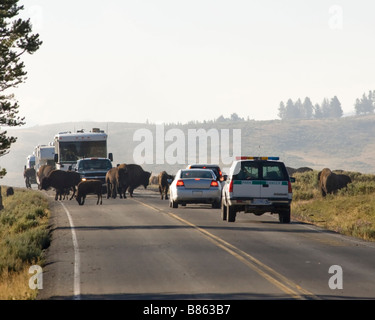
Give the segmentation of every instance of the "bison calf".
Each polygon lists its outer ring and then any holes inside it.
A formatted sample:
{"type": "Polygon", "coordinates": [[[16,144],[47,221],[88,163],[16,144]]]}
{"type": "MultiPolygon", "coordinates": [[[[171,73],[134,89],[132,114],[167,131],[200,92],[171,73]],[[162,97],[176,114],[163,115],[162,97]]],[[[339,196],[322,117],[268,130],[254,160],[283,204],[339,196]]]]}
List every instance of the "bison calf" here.
{"type": "Polygon", "coordinates": [[[97,196],[97,205],[100,203],[102,206],[102,182],[99,180],[86,180],[88,181],[83,181],[78,184],[77,191],[76,199],[79,205],[84,205],[85,199],[87,194],[96,194],[97,196]]]}

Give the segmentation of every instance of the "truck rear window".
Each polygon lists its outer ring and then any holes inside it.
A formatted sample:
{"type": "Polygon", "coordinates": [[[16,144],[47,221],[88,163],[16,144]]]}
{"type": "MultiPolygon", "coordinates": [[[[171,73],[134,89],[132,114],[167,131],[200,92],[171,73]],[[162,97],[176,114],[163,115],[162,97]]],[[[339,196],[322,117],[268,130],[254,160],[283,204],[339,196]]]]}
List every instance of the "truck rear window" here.
{"type": "Polygon", "coordinates": [[[288,180],[284,173],[283,168],[280,164],[264,164],[262,167],[262,171],[263,179],[266,180],[288,180]]]}
{"type": "Polygon", "coordinates": [[[283,181],[288,180],[287,171],[282,163],[264,162],[260,162],[252,161],[250,162],[242,162],[240,171],[235,175],[233,176],[233,180],[270,180],[283,181]]]}

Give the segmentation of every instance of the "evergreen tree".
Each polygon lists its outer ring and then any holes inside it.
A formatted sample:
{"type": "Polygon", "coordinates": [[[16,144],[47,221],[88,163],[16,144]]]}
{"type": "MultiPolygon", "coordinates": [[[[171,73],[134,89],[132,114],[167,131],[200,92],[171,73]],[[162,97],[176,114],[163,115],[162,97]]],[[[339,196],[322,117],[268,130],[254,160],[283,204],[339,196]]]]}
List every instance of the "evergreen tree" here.
{"type": "Polygon", "coordinates": [[[328,99],[326,98],[323,99],[320,109],[321,107],[322,117],[325,118],[329,118],[330,116],[330,103],[328,99]]]}
{"type": "Polygon", "coordinates": [[[302,105],[302,117],[305,119],[311,119],[313,115],[313,112],[314,108],[312,103],[309,97],[306,97],[302,105]]]}
{"type": "Polygon", "coordinates": [[[298,98],[296,102],[294,104],[294,110],[293,119],[299,119],[303,118],[303,107],[302,102],[300,98],[298,98]]]}
{"type": "Polygon", "coordinates": [[[343,113],[342,106],[341,108],[341,103],[337,97],[338,96],[334,96],[331,100],[330,102],[329,109],[329,116],[333,118],[338,118],[342,117],[343,113]]]}
{"type": "Polygon", "coordinates": [[[230,120],[235,122],[238,121],[244,121],[244,119],[239,117],[237,113],[232,113],[234,114],[231,114],[230,120]]]}
{"type": "Polygon", "coordinates": [[[226,121],[223,115],[221,115],[214,121],[217,122],[225,122],[226,121]]]}
{"type": "Polygon", "coordinates": [[[279,110],[278,117],[282,120],[284,120],[286,116],[286,109],[285,105],[283,101],[281,101],[279,106],[279,110]]]}
{"type": "Polygon", "coordinates": [[[375,105],[374,106],[375,100],[375,91],[369,91],[369,95],[367,97],[365,93],[364,93],[361,99],[356,99],[355,108],[356,114],[358,115],[365,114],[369,114],[374,113],[375,105]]]}
{"type": "MultiPolygon", "coordinates": [[[[32,27],[29,19],[23,20],[17,17],[24,8],[22,5],[18,5],[18,0],[0,0],[0,126],[10,127],[19,126],[25,124],[23,117],[18,116],[19,109],[19,105],[14,96],[9,90],[14,88],[25,81],[27,73],[24,64],[21,60],[21,56],[25,54],[32,54],[37,51],[42,43],[39,39],[39,34],[32,34],[32,27]]],[[[0,157],[8,153],[11,144],[15,142],[17,138],[7,136],[7,130],[0,132],[0,157]]]]}
{"type": "Polygon", "coordinates": [[[317,119],[322,119],[323,117],[323,113],[321,108],[319,104],[317,104],[319,103],[315,104],[314,109],[314,118],[317,119]]]}
{"type": "Polygon", "coordinates": [[[285,111],[285,119],[295,119],[296,112],[294,102],[290,99],[289,98],[286,104],[285,111]]]}

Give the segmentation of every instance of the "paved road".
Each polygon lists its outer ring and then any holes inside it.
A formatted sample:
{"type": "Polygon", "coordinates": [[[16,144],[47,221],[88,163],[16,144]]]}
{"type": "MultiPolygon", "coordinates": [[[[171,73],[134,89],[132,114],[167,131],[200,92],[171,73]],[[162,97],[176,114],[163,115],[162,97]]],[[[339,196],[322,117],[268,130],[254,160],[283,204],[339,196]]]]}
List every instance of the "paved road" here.
{"type": "Polygon", "coordinates": [[[257,216],[250,214],[239,214],[235,224],[220,220],[220,211],[204,205],[194,205],[172,209],[152,191],[137,190],[133,199],[103,199],[103,206],[97,206],[94,197],[88,198],[84,206],[78,206],[76,201],[53,202],[53,213],[51,218],[53,239],[46,256],[46,265],[43,270],[44,289],[40,291],[40,299],[227,299],[375,299],[375,244],[366,242],[324,231],[318,228],[294,221],[290,224],[280,224],[276,216],[269,215],[257,216]]]}

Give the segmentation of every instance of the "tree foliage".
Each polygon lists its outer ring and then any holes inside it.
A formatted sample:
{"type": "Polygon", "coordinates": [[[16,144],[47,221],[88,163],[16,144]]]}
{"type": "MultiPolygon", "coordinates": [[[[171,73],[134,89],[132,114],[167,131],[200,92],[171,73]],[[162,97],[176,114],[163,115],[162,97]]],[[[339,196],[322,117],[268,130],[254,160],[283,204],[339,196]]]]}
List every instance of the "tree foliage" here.
{"type": "Polygon", "coordinates": [[[356,98],[355,108],[356,114],[359,115],[366,114],[370,114],[374,113],[375,107],[375,90],[373,91],[369,91],[369,93],[367,96],[364,92],[361,99],[356,98]]]}
{"type": "MultiPolygon", "coordinates": [[[[24,8],[22,5],[18,5],[18,0],[0,0],[0,126],[11,127],[25,125],[24,118],[18,115],[19,110],[19,105],[13,93],[9,92],[10,89],[14,89],[20,84],[25,82],[27,73],[25,70],[25,66],[21,59],[24,54],[32,54],[37,51],[42,43],[39,39],[39,34],[32,34],[32,27],[30,19],[24,20],[17,17],[24,8]]],[[[7,136],[7,131],[0,130],[0,157],[8,153],[11,145],[16,141],[16,137],[7,136]]]]}
{"type": "Polygon", "coordinates": [[[330,100],[326,98],[322,101],[321,105],[317,104],[314,105],[309,97],[306,97],[303,102],[299,97],[294,103],[292,99],[287,100],[286,104],[282,101],[280,102],[278,115],[282,120],[293,119],[310,119],[317,118],[315,119],[332,118],[339,118],[343,115],[343,111],[339,99],[335,96],[330,100]]]}

